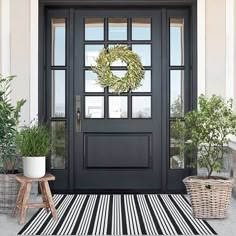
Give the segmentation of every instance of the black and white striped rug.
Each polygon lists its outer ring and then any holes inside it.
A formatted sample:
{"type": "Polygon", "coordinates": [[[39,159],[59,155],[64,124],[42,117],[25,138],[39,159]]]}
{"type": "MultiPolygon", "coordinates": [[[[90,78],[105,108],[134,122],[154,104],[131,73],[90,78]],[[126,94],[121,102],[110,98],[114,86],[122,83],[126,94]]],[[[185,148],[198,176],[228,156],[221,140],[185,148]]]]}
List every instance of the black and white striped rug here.
{"type": "Polygon", "coordinates": [[[51,213],[46,213],[45,209],[40,209],[23,228],[18,234],[27,235],[200,235],[214,235],[216,233],[206,221],[193,218],[191,212],[191,207],[185,198],[181,195],[168,195],[164,194],[160,195],[152,194],[136,195],[132,194],[124,195],[90,195],[82,194],[80,195],[54,195],[54,199],[58,215],[58,220],[54,221],[51,216],[51,213]]]}

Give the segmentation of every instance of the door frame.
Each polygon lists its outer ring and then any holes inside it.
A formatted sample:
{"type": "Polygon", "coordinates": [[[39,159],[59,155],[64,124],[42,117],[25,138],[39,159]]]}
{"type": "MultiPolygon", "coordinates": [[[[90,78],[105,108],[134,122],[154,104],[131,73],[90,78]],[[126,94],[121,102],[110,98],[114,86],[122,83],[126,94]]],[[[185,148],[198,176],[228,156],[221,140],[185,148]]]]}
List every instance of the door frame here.
{"type": "MultiPolygon", "coordinates": [[[[197,0],[138,0],[136,3],[135,0],[39,0],[39,27],[38,73],[38,117],[40,122],[48,122],[48,108],[47,103],[48,99],[46,96],[47,85],[45,80],[46,76],[46,43],[45,36],[46,32],[45,28],[46,22],[46,11],[51,8],[55,9],[56,8],[61,9],[65,7],[69,10],[69,15],[73,17],[74,9],[71,7],[90,7],[95,6],[112,7],[116,6],[129,7],[134,7],[143,6],[150,8],[154,6],[162,8],[162,24],[163,28],[162,35],[162,42],[165,42],[165,37],[167,37],[166,24],[167,15],[165,7],[169,7],[176,9],[186,7],[189,9],[190,15],[190,58],[190,76],[189,93],[191,94],[191,98],[189,101],[189,106],[191,110],[197,107],[197,0]]],[[[68,146],[68,173],[67,190],[63,192],[73,192],[74,185],[73,180],[74,176],[73,165],[73,157],[74,145],[72,135],[74,130],[73,117],[69,115],[67,129],[71,135],[71,139],[68,146]]],[[[167,184],[168,166],[167,158],[162,158],[162,187],[161,192],[174,192],[167,189],[167,184]]],[[[168,73],[167,56],[168,50],[163,50],[162,55],[162,77],[168,78],[168,73]]],[[[166,108],[163,109],[162,116],[162,123],[163,127],[162,133],[165,134],[169,126],[166,108]]],[[[169,135],[164,135],[162,143],[162,156],[167,156],[168,152],[166,147],[168,147],[168,141],[169,135]]],[[[73,78],[73,62],[69,69],[70,78],[73,78]]],[[[72,17],[69,18],[71,19],[68,23],[69,27],[73,28],[73,22],[72,17]]],[[[196,174],[197,170],[195,169],[191,169],[190,174],[196,174]]],[[[71,36],[69,44],[73,45],[73,40],[71,36]]],[[[168,49],[167,44],[162,47],[168,49]]],[[[167,97],[165,102],[167,105],[168,99],[167,97]]],[[[67,49],[71,51],[73,47],[67,49]]],[[[47,166],[49,165],[49,161],[47,161],[47,166]]],[[[57,189],[62,193],[62,190],[57,189]]],[[[70,87],[70,91],[72,91],[70,87]]]]}

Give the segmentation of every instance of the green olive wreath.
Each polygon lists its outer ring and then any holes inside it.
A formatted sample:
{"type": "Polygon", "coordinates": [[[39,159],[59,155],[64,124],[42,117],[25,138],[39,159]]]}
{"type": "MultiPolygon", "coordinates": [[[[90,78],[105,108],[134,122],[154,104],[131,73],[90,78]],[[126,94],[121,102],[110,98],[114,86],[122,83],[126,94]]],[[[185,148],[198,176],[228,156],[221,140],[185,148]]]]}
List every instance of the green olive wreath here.
{"type": "Polygon", "coordinates": [[[144,75],[144,69],[139,56],[134,52],[130,50],[127,46],[119,45],[114,46],[108,49],[103,48],[96,60],[96,65],[92,67],[92,70],[98,75],[98,79],[97,83],[104,87],[108,87],[112,89],[114,93],[119,94],[122,92],[126,92],[137,89],[141,84],[142,79],[143,81],[144,75]],[[122,60],[120,61],[127,64],[127,71],[125,75],[121,78],[113,74],[111,70],[111,66],[113,62],[118,60],[122,60]]]}

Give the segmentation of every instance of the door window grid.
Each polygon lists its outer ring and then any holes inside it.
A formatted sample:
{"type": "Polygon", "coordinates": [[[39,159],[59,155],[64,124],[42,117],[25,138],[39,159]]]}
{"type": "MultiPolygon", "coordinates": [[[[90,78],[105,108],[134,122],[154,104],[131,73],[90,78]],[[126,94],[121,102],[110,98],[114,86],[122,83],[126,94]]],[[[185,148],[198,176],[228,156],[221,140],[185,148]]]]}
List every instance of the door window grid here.
{"type": "MultiPolygon", "coordinates": [[[[151,86],[152,82],[152,45],[151,22],[151,18],[147,17],[137,18],[109,18],[103,18],[103,21],[100,17],[100,22],[104,21],[103,30],[104,28],[104,40],[96,40],[95,38],[87,40],[85,31],[84,34],[84,74],[91,72],[91,66],[95,65],[96,54],[98,56],[98,51],[102,49],[102,47],[108,48],[115,45],[120,44],[129,46],[131,50],[137,51],[141,57],[145,71],[145,79],[141,82],[142,86],[134,91],[126,92],[121,94],[127,95],[127,118],[142,118],[151,118],[152,90],[151,86]],[[143,95],[145,96],[150,95],[150,100],[149,107],[143,109],[146,110],[150,109],[150,115],[139,115],[141,116],[134,115],[133,107],[137,107],[139,105],[135,103],[132,107],[132,101],[136,102],[135,95],[139,96],[143,95]],[[115,39],[114,37],[115,33],[112,38],[109,34],[109,23],[113,23],[113,31],[115,24],[114,19],[119,19],[118,26],[114,30],[122,30],[126,29],[127,33],[126,40],[119,38],[115,39]],[[145,29],[147,33],[150,26],[150,35],[145,38],[137,38],[137,26],[143,27],[142,22],[145,24],[145,29]],[[136,36],[132,38],[132,25],[136,26],[135,30],[136,30],[135,34],[136,36]],[[122,28],[119,28],[119,23],[121,23],[122,28]],[[96,50],[87,50],[92,48],[96,50]],[[126,26],[123,25],[127,22],[126,26]],[[134,19],[134,23],[131,22],[134,19]]],[[[109,103],[109,96],[115,96],[109,88],[102,89],[98,89],[98,85],[94,85],[95,89],[91,88],[91,83],[89,89],[88,86],[89,81],[84,77],[84,99],[85,101],[87,96],[101,96],[102,93],[104,97],[104,118],[119,118],[110,116],[109,111],[111,107],[109,103]]],[[[113,64],[111,68],[118,76],[122,77],[122,74],[126,73],[127,67],[121,62],[118,61],[113,64]]],[[[92,18],[84,18],[84,24],[87,22],[93,22],[92,18]]],[[[84,115],[84,118],[89,118],[88,116],[84,115]]],[[[140,111],[144,113],[146,111],[140,111]]],[[[86,108],[84,110],[86,113],[86,108]]]]}
{"type": "Polygon", "coordinates": [[[184,141],[183,136],[179,136],[175,129],[175,122],[176,118],[182,120],[185,112],[185,79],[186,63],[184,59],[185,45],[184,38],[185,34],[184,21],[184,17],[170,17],[169,20],[169,118],[169,169],[185,169],[185,155],[180,147],[184,141]]]}
{"type": "Polygon", "coordinates": [[[51,33],[50,54],[51,61],[50,72],[50,104],[49,106],[51,111],[50,114],[50,120],[51,142],[52,147],[50,155],[50,159],[51,169],[58,170],[56,169],[63,170],[67,169],[67,131],[66,127],[67,119],[66,109],[67,93],[67,63],[66,65],[67,57],[67,22],[66,18],[51,18],[51,25],[50,29],[51,33]]]}

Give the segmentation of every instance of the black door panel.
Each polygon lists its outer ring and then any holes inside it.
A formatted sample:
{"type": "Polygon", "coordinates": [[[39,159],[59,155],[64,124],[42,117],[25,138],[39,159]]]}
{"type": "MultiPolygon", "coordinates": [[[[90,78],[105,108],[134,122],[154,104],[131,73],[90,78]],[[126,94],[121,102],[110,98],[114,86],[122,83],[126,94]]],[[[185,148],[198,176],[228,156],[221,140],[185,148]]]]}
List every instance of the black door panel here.
{"type": "MultiPolygon", "coordinates": [[[[160,114],[161,110],[161,46],[160,42],[161,34],[161,16],[160,11],[140,11],[134,10],[127,11],[123,10],[115,11],[114,10],[100,11],[93,10],[89,11],[78,10],[75,14],[75,23],[76,27],[75,34],[75,62],[78,64],[75,68],[75,81],[74,94],[82,96],[81,132],[74,132],[75,147],[74,151],[75,185],[75,189],[152,189],[161,190],[161,139],[157,138],[161,131],[161,118],[160,114]],[[98,46],[104,45],[104,47],[121,43],[129,45],[132,50],[136,50],[141,54],[145,70],[149,77],[147,78],[148,82],[144,81],[145,85],[142,90],[124,93],[121,96],[111,93],[107,87],[103,90],[96,87],[92,87],[89,81],[88,73],[91,69],[88,63],[94,63],[93,55],[96,55],[98,46]],[[150,29],[150,35],[143,40],[143,36],[137,34],[137,27],[145,27],[150,29]],[[100,35],[101,27],[103,27],[104,35],[100,35]],[[94,19],[96,18],[100,22],[97,26],[94,19]],[[91,35],[92,29],[97,35],[97,39],[95,35],[91,35]],[[146,48],[151,48],[150,52],[146,52],[146,48]]],[[[115,65],[113,67],[115,74],[116,70],[125,72],[127,66],[115,65]]]]}

